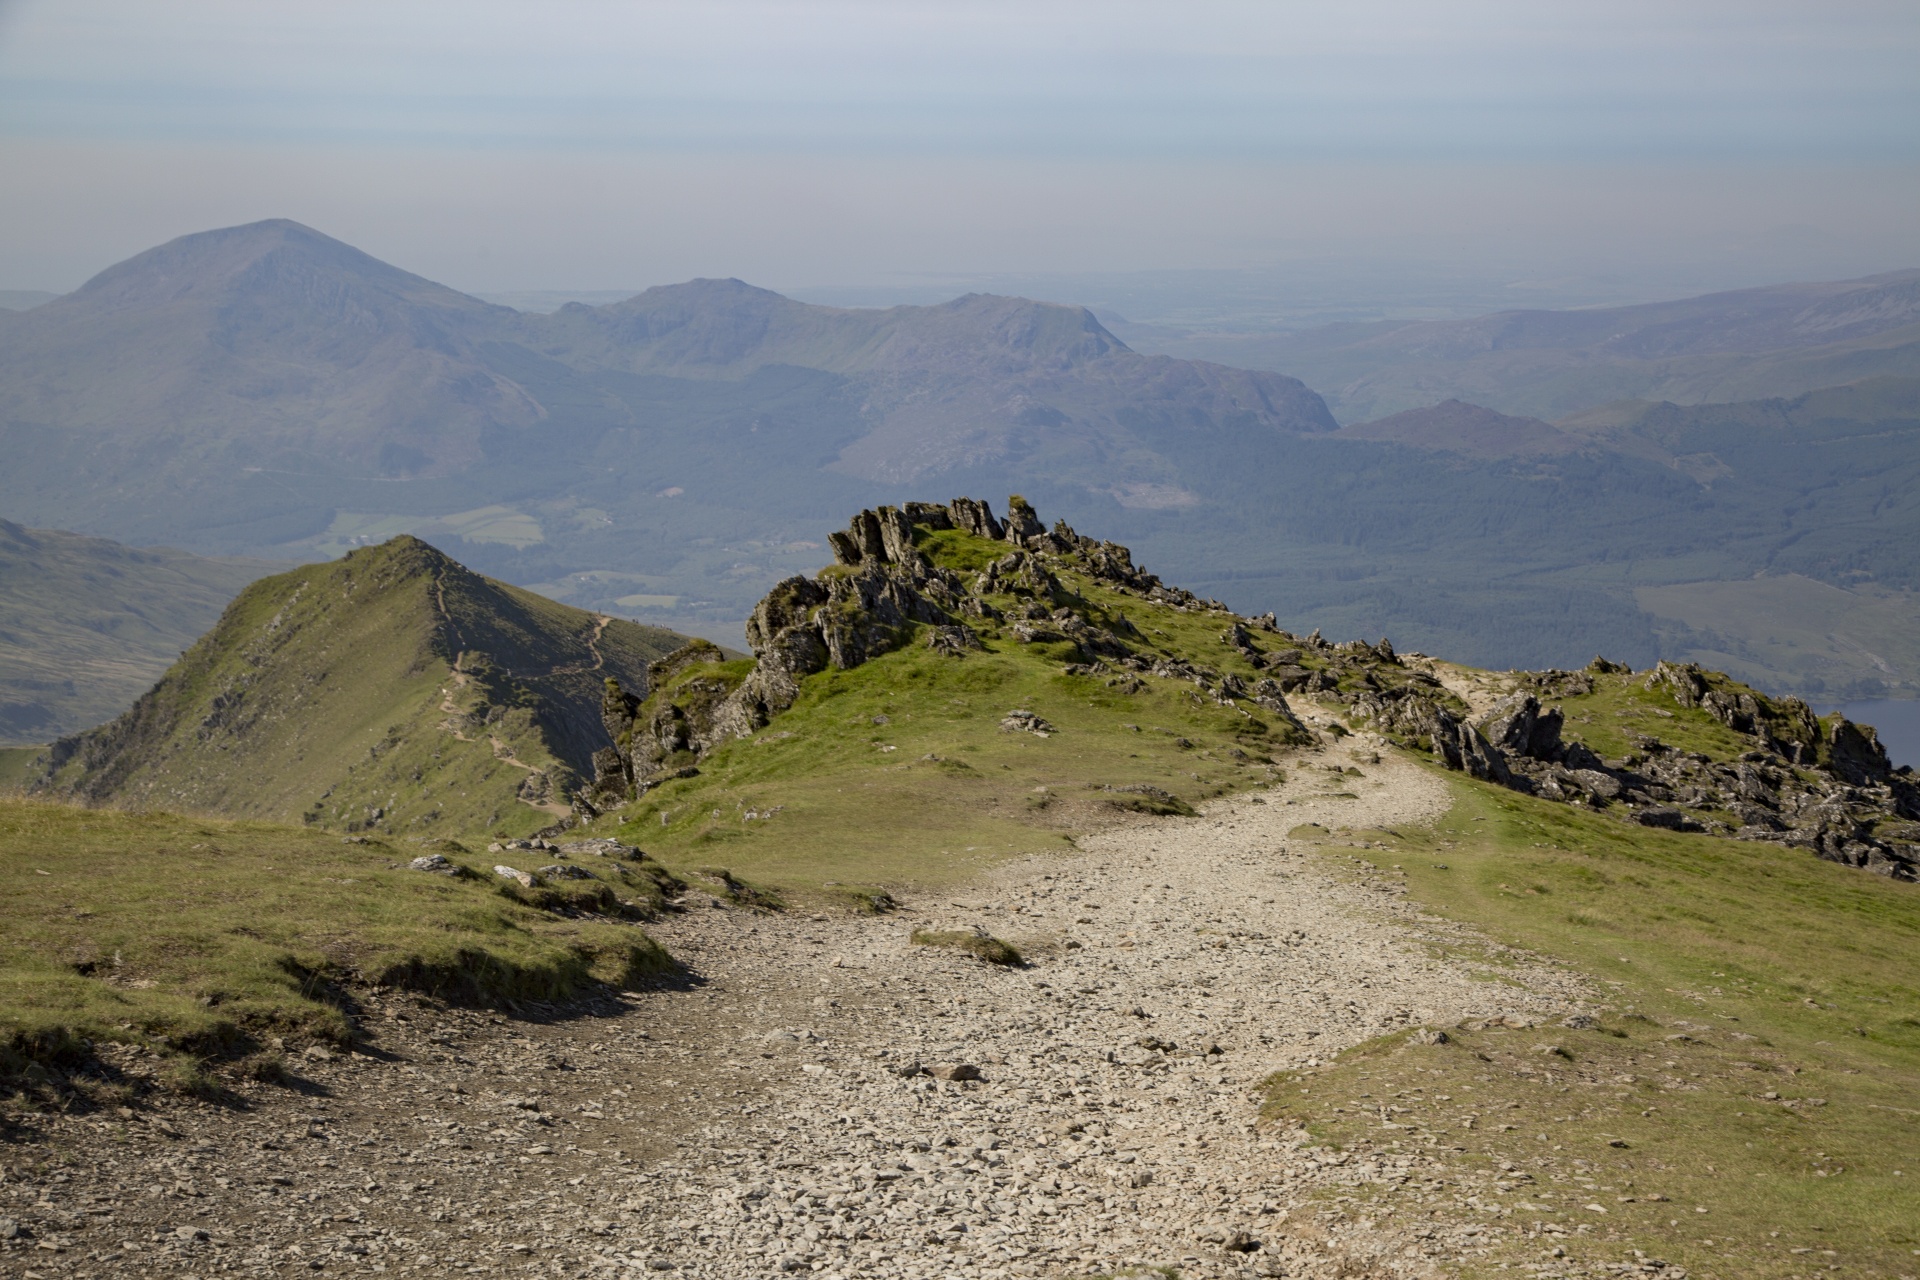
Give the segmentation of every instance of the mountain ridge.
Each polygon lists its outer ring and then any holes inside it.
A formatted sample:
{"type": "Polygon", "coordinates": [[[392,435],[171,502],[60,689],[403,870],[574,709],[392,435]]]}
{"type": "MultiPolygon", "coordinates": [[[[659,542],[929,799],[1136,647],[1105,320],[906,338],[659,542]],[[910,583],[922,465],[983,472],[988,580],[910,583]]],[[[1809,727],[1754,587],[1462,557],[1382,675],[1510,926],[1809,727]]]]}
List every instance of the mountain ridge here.
{"type": "Polygon", "coordinates": [[[617,746],[596,759],[595,798],[602,808],[644,802],[626,820],[702,830],[704,801],[686,804],[685,793],[718,794],[760,772],[732,746],[778,724],[782,740],[819,725],[817,686],[852,670],[895,663],[893,674],[871,678],[938,688],[924,664],[982,666],[1010,654],[1059,664],[1060,677],[1004,715],[1000,731],[1049,737],[1071,701],[1116,717],[1131,699],[1158,711],[1153,695],[1186,685],[1192,706],[1227,708],[1232,758],[1250,766],[1277,748],[1322,743],[1327,712],[1338,708],[1333,737],[1364,727],[1445,767],[1522,793],[1651,827],[1786,844],[1822,858],[1904,881],[1920,880],[1920,786],[1911,767],[1894,768],[1873,731],[1837,715],[1820,718],[1799,698],[1773,699],[1716,671],[1663,661],[1644,673],[1599,657],[1582,670],[1487,672],[1379,643],[1290,634],[1271,615],[1248,617],[1140,569],[1125,546],[1079,534],[1063,520],[1048,529],[1027,500],[1013,495],[1002,521],[987,503],[967,498],[862,511],[830,539],[836,563],[813,577],[784,581],[758,605],[748,627],[754,664],[727,663],[696,645],[654,668],[660,678],[650,697],[629,697],[611,682],[604,714],[617,746]],[[911,648],[938,656],[903,665],[893,656],[911,648]]]}
{"type": "Polygon", "coordinates": [[[1423,449],[1452,452],[1483,458],[1506,458],[1524,456],[1547,456],[1571,452],[1583,447],[1583,441],[1539,419],[1513,416],[1454,398],[1430,407],[1408,410],[1371,422],[1351,424],[1342,428],[1341,435],[1356,439],[1395,442],[1423,449]]]}
{"type": "Polygon", "coordinates": [[[812,448],[849,477],[883,485],[1011,458],[1036,447],[1148,483],[1167,471],[1165,427],[1290,431],[1334,429],[1321,399],[1293,378],[1135,354],[1082,309],[978,295],[938,307],[865,312],[810,306],[738,282],[706,281],[654,289],[608,308],[568,307],[548,317],[499,308],[388,265],[297,223],[279,220],[183,237],[104,270],[75,293],[6,320],[11,340],[0,353],[0,432],[22,467],[0,498],[15,510],[78,503],[100,507],[89,526],[126,538],[192,522],[201,539],[229,548],[275,546],[319,533],[340,506],[393,500],[366,487],[417,480],[431,505],[461,489],[516,497],[560,491],[564,465],[644,469],[649,461],[631,436],[660,420],[661,393],[688,402],[734,398],[727,388],[792,367],[811,370],[804,413],[834,425],[812,448]],[[184,491],[224,501],[188,503],[187,514],[153,515],[184,491]],[[544,476],[523,463],[544,456],[544,476]]]}
{"type": "MultiPolygon", "coordinates": [[[[1915,583],[1902,552],[1904,500],[1870,497],[1902,470],[1906,407],[1888,417],[1864,395],[1819,395],[1783,429],[1739,433],[1780,416],[1760,400],[1652,428],[1607,425],[1644,386],[1556,350],[1584,379],[1576,413],[1544,413],[1525,454],[1498,432],[1449,451],[1447,430],[1337,425],[1325,402],[1296,379],[1133,350],[1082,309],[976,294],[934,306],[862,311],[810,306],[740,282],[696,281],[539,317],[457,295],[288,223],[179,242],[219,263],[184,303],[167,253],[95,287],[101,298],[122,290],[187,310],[111,311],[90,348],[81,323],[46,326],[42,310],[0,314],[1,512],[132,541],[305,559],[337,555],[405,531],[429,538],[476,568],[576,605],[642,617],[738,643],[738,622],[771,585],[826,558],[813,530],[843,510],[906,502],[936,491],[1019,490],[1083,525],[1097,522],[1190,582],[1300,623],[1397,636],[1497,666],[1567,665],[1596,644],[1636,663],[1703,653],[1778,691],[1825,699],[1915,687],[1920,671],[1896,656],[1875,667],[1851,648],[1822,688],[1804,644],[1766,651],[1753,602],[1677,626],[1648,610],[1678,585],[1803,573],[1845,590],[1870,589],[1874,633],[1847,642],[1885,657],[1915,583]]],[[[1857,333],[1900,320],[1905,278],[1784,290],[1748,329],[1795,317],[1808,340],[1840,332],[1901,359],[1903,329],[1857,333]]],[[[1514,406],[1479,392],[1506,375],[1490,366],[1460,386],[1416,379],[1421,413],[1449,395],[1516,419],[1514,406]]],[[[1828,346],[1788,353],[1839,383],[1864,379],[1885,362],[1828,346]]],[[[1688,356],[1737,373],[1747,356],[1688,356]]],[[[1693,317],[1700,333],[1737,324],[1693,317]]]]}
{"type": "Polygon", "coordinates": [[[1770,285],[1655,303],[1573,310],[1512,309],[1459,320],[1346,322],[1287,334],[1159,334],[1151,344],[1157,351],[1291,372],[1324,391],[1342,422],[1368,421],[1453,398],[1486,405],[1500,412],[1554,420],[1605,402],[1638,397],[1694,403],[1792,396],[1865,377],[1920,374],[1920,269],[1907,269],[1842,281],[1770,285]]]}
{"type": "Polygon", "coordinates": [[[610,675],[645,687],[648,663],[687,640],[673,633],[585,613],[476,574],[419,540],[404,536],[326,564],[311,565],[253,583],[130,710],[109,724],[57,741],[46,751],[34,792],[86,802],[188,809],[364,830],[422,833],[498,825],[515,832],[549,825],[569,812],[569,799],[599,746],[600,683],[610,675]]]}

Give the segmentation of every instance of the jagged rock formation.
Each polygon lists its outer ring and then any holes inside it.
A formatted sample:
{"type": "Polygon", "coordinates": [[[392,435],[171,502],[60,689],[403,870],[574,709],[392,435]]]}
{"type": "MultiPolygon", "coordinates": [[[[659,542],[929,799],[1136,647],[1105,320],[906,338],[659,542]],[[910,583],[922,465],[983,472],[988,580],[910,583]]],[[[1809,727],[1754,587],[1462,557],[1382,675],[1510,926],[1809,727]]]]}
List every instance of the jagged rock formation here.
{"type": "MultiPolygon", "coordinates": [[[[1062,521],[1047,529],[1027,500],[1015,495],[1003,522],[985,502],[963,497],[946,504],[914,503],[859,512],[847,529],[828,535],[836,563],[811,579],[796,576],[779,583],[756,607],[745,628],[756,661],[744,672],[728,668],[712,645],[698,641],[651,665],[649,679],[654,694],[643,703],[610,679],[602,710],[613,745],[595,757],[594,804],[619,804],[669,776],[681,776],[716,745],[752,734],[793,703],[806,676],[832,668],[848,669],[911,642],[918,631],[937,652],[959,657],[983,647],[975,625],[1002,624],[1017,643],[1072,643],[1077,659],[1067,669],[1124,686],[1144,673],[1189,680],[1218,699],[1253,702],[1281,718],[1290,733],[1306,736],[1287,705],[1280,680],[1262,679],[1253,684],[1178,660],[1150,659],[1124,619],[1111,626],[1090,619],[1085,603],[1061,582],[1061,572],[1082,573],[1112,590],[1184,609],[1226,611],[1224,606],[1167,585],[1134,565],[1127,547],[1079,535],[1062,521]],[[918,548],[923,537],[952,530],[1006,545],[1007,552],[973,573],[940,566],[918,548]],[[987,599],[1010,596],[1020,603],[1014,615],[987,599]]],[[[1242,619],[1229,632],[1250,655],[1257,652],[1242,619]]]]}
{"type": "Polygon", "coordinates": [[[1872,731],[1836,715],[1822,721],[1798,698],[1771,698],[1697,665],[1662,663],[1639,677],[1617,664],[1598,660],[1583,672],[1547,671],[1520,675],[1520,687],[1479,718],[1469,721],[1458,704],[1410,684],[1390,693],[1359,692],[1346,697],[1354,714],[1404,743],[1427,750],[1448,767],[1541,797],[1608,810],[1646,826],[1721,834],[1800,846],[1823,858],[1903,880],[1920,879],[1920,792],[1910,768],[1894,769],[1872,731]],[[1643,691],[1666,694],[1677,707],[1699,710],[1745,741],[1734,759],[1676,747],[1648,734],[1635,735],[1631,753],[1605,760],[1582,741],[1565,739],[1566,715],[1561,706],[1543,706],[1541,698],[1584,699],[1596,693],[1596,680],[1632,678],[1643,691]]]}

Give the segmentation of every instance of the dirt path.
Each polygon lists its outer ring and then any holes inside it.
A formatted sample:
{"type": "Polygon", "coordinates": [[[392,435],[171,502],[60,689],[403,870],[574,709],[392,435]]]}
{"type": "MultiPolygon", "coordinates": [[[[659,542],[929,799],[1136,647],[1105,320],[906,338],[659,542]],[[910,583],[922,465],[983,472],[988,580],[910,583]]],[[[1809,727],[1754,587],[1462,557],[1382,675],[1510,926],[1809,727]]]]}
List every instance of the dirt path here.
{"type": "MultiPolygon", "coordinates": [[[[472,738],[462,731],[460,724],[464,714],[448,689],[443,687],[440,691],[441,697],[440,710],[451,717],[438,727],[460,742],[474,742],[472,738]]],[[[514,753],[512,746],[496,735],[488,734],[487,741],[494,758],[502,763],[521,770],[532,776],[544,774],[544,770],[520,760],[514,753]]],[[[572,806],[555,801],[537,802],[522,795],[516,797],[520,803],[558,818],[569,817],[572,812],[572,806]]],[[[469,682],[469,675],[455,668],[451,673],[455,688],[465,688],[469,682]]]]}
{"type": "Polygon", "coordinates": [[[694,973],[683,987],[611,1001],[595,1016],[532,1024],[390,1000],[367,1011],[380,1060],[298,1060],[314,1091],[304,1100],[266,1089],[249,1112],[190,1107],[166,1136],[151,1123],[107,1117],[53,1119],[7,1152],[0,1211],[65,1247],[29,1255],[42,1275],[386,1270],[571,1275],[915,1277],[1080,1276],[1134,1264],[1176,1265],[1184,1276],[1431,1275],[1431,1259],[1469,1255],[1486,1228],[1457,1215],[1358,1223],[1308,1197],[1329,1184],[1402,1181],[1431,1162],[1432,1135],[1384,1133],[1373,1149],[1336,1156],[1256,1121],[1253,1087],[1266,1075],[1396,1028],[1511,1012],[1548,1016],[1574,1009],[1585,995],[1563,970],[1509,963],[1495,985],[1467,961],[1433,959],[1433,944],[1467,939],[1402,902],[1390,877],[1337,875],[1323,854],[1289,848],[1296,825],[1386,826],[1430,820],[1445,807],[1444,787],[1428,773],[1351,741],[1365,778],[1306,764],[1284,788],[1212,806],[1200,819],[1144,821],[1082,840],[1080,853],[1014,862],[966,894],[918,903],[906,918],[770,917],[701,905],[654,929],[694,973]],[[1032,968],[1004,969],[907,941],[913,926],[972,927],[1038,943],[1032,968]],[[979,1081],[936,1079],[912,1067],[975,1066],[979,1081]]]}

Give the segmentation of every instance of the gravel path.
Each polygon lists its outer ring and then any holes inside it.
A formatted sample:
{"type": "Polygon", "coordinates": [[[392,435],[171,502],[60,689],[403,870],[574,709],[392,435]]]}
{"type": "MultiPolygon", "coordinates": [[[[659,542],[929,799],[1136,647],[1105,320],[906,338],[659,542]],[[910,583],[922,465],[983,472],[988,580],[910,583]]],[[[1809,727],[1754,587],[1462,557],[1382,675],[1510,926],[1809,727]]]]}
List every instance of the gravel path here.
{"type": "Polygon", "coordinates": [[[1144,820],[1081,839],[1078,853],[1020,859],[965,892],[880,918],[772,917],[710,907],[686,912],[654,930],[696,975],[680,989],[639,994],[551,1023],[440,1009],[400,996],[368,1008],[373,1054],[298,1061],[309,1092],[263,1089],[245,1109],[187,1105],[159,1123],[133,1116],[47,1117],[1,1146],[0,1269],[53,1275],[361,1272],[830,1277],[1083,1276],[1143,1265],[1178,1266],[1182,1276],[1429,1276],[1435,1260],[1472,1255],[1487,1229],[1462,1213],[1354,1221],[1322,1189],[1406,1180],[1433,1163],[1431,1134],[1341,1154],[1315,1148],[1301,1133],[1256,1124],[1258,1081],[1389,1030],[1511,1013],[1553,1017],[1583,1004],[1585,992],[1567,972],[1508,954],[1496,985],[1482,967],[1435,950],[1471,937],[1404,904],[1391,871],[1347,873],[1323,852],[1289,848],[1295,826],[1389,827],[1432,820],[1446,806],[1445,786],[1425,771],[1352,738],[1262,796],[1214,803],[1200,818],[1144,820]],[[912,927],[979,928],[1028,947],[1033,965],[1012,970],[907,941],[912,927]]]}

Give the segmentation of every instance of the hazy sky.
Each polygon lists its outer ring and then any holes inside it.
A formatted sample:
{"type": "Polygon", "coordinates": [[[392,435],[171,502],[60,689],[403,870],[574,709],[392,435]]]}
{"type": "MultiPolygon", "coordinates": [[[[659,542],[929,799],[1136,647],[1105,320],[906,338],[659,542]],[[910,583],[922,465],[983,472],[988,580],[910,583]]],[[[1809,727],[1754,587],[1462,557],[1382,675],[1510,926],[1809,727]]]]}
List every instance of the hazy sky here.
{"type": "Polygon", "coordinates": [[[1755,280],[1920,266],[1920,3],[1363,1],[1337,3],[823,0],[622,3],[600,0],[0,0],[0,287],[66,289],[127,254],[188,231],[271,216],[292,216],[415,271],[470,290],[631,287],[697,275],[737,275],[779,287],[965,274],[1251,266],[1330,257],[1472,262],[1523,272],[1608,262],[1725,263],[1755,280]]]}

